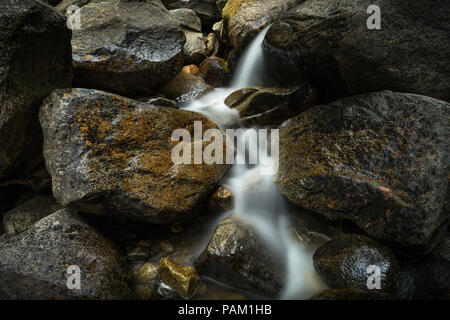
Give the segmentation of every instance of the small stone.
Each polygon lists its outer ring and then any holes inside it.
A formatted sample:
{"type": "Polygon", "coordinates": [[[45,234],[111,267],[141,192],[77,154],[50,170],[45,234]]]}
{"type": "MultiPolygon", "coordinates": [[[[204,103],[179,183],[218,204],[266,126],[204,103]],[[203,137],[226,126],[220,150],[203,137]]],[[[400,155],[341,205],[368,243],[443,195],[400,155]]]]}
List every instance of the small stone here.
{"type": "Polygon", "coordinates": [[[193,65],[188,65],[183,67],[182,72],[189,74],[196,75],[199,73],[199,68],[195,65],[191,64],[193,65]]]}
{"type": "Polygon", "coordinates": [[[156,280],[158,280],[158,266],[152,263],[145,263],[139,270],[137,276],[137,278],[138,282],[143,283],[147,283],[145,284],[151,283],[156,280]]]}
{"type": "Polygon", "coordinates": [[[231,190],[227,187],[222,185],[214,192],[209,201],[209,211],[212,213],[218,213],[228,211],[232,209],[233,207],[234,198],[231,190]]]}
{"type": "Polygon", "coordinates": [[[163,258],[160,262],[159,269],[159,276],[162,281],[176,291],[176,292],[185,297],[190,297],[193,293],[198,284],[200,278],[196,271],[194,267],[180,265],[172,261],[167,258],[163,258]]]}
{"type": "Polygon", "coordinates": [[[140,261],[145,260],[149,258],[151,254],[150,248],[145,246],[137,246],[128,252],[127,256],[127,260],[130,261],[140,261]]]}

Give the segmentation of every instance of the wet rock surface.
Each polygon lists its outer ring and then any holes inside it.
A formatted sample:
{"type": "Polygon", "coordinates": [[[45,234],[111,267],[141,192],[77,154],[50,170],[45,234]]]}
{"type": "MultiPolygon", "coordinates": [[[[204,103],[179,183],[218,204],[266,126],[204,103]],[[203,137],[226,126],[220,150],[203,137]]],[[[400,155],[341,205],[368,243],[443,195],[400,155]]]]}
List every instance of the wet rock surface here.
{"type": "Polygon", "coordinates": [[[315,269],[330,288],[339,289],[345,289],[352,288],[365,291],[369,291],[368,284],[369,276],[374,274],[375,270],[367,271],[370,266],[377,266],[381,272],[380,277],[380,287],[377,291],[389,292],[394,291],[395,284],[395,280],[398,270],[398,263],[396,258],[390,249],[364,236],[353,234],[345,234],[326,243],[317,249],[313,257],[315,269]]]}
{"type": "Polygon", "coordinates": [[[198,284],[199,276],[194,268],[189,266],[184,266],[176,263],[167,258],[163,258],[160,262],[158,271],[158,275],[162,282],[166,284],[176,291],[179,295],[186,297],[190,297],[193,293],[198,284]]]}
{"type": "Polygon", "coordinates": [[[277,259],[269,253],[268,247],[256,235],[253,229],[245,223],[232,216],[221,221],[206,249],[195,262],[196,268],[200,274],[209,276],[224,283],[234,287],[272,297],[276,297],[281,291],[283,284],[283,267],[277,259]]]}
{"type": "Polygon", "coordinates": [[[260,0],[256,1],[250,0],[229,0],[223,9],[222,16],[224,25],[225,33],[235,50],[241,52],[257,34],[260,31],[278,18],[290,5],[292,1],[280,0],[260,0]]]}
{"type": "Polygon", "coordinates": [[[44,134],[44,153],[48,170],[52,177],[53,194],[61,205],[79,209],[84,212],[159,223],[167,223],[192,218],[228,169],[228,165],[188,165],[172,163],[171,151],[179,142],[170,140],[175,129],[186,128],[189,132],[193,131],[194,120],[202,121],[202,129],[217,128],[215,124],[199,114],[181,110],[150,105],[100,91],[84,89],[56,90],[45,102],[41,109],[40,119],[44,134]]]}
{"type": "Polygon", "coordinates": [[[367,22],[371,14],[367,13],[368,6],[375,4],[370,1],[336,0],[305,1],[293,8],[269,29],[264,46],[265,55],[272,72],[280,75],[280,79],[292,81],[296,78],[312,80],[329,100],[349,95],[388,89],[396,91],[421,94],[448,101],[450,100],[449,78],[450,74],[447,63],[450,58],[449,53],[450,7],[440,0],[425,1],[406,0],[408,1],[384,0],[375,3],[382,9],[381,28],[373,30],[367,27],[367,22]]]}
{"type": "Polygon", "coordinates": [[[202,62],[199,67],[199,75],[209,84],[214,87],[225,87],[229,82],[231,78],[231,74],[228,68],[227,62],[223,59],[219,57],[211,56],[213,57],[209,57],[202,62]]]}
{"type": "Polygon", "coordinates": [[[62,209],[62,208],[51,195],[41,195],[37,194],[30,199],[19,205],[13,209],[3,214],[3,224],[7,238],[13,236],[25,231],[36,222],[56,211],[62,209]]]}
{"type": "Polygon", "coordinates": [[[241,89],[231,94],[225,101],[228,106],[239,111],[241,123],[245,126],[250,127],[256,125],[262,126],[279,125],[286,120],[313,106],[318,101],[318,92],[308,84],[303,85],[289,88],[274,88],[250,87],[241,89]]]}
{"type": "Polygon", "coordinates": [[[184,33],[186,40],[185,44],[183,48],[184,62],[186,64],[198,64],[206,57],[207,51],[206,44],[206,40],[202,33],[202,26],[201,21],[193,10],[183,8],[169,11],[170,13],[180,24],[184,33]]]}
{"type": "Polygon", "coordinates": [[[0,281],[2,285],[0,289],[0,298],[5,299],[123,299],[128,298],[129,290],[127,283],[127,274],[124,262],[119,252],[111,243],[85,222],[81,216],[68,210],[63,209],[39,221],[27,231],[0,243],[0,281]],[[66,285],[68,278],[67,268],[71,265],[78,265],[82,274],[82,280],[81,289],[69,290],[66,285]]]}
{"type": "Polygon", "coordinates": [[[134,0],[130,1],[113,0],[108,2],[90,3],[81,8],[80,14],[82,18],[82,29],[74,29],[72,39],[73,61],[75,72],[74,84],[78,86],[103,89],[124,94],[135,94],[143,92],[152,92],[158,86],[169,80],[179,72],[183,65],[183,47],[185,43],[185,37],[179,26],[178,22],[173,18],[159,0],[145,1],[134,0]]]}
{"type": "Polygon", "coordinates": [[[175,100],[179,103],[184,103],[193,101],[198,98],[212,89],[203,79],[196,75],[182,71],[175,77],[161,88],[161,92],[166,96],[171,99],[175,100]]]}
{"type": "Polygon", "coordinates": [[[448,126],[450,109],[448,103],[422,96],[385,91],[342,99],[328,105],[317,106],[284,123],[280,128],[280,167],[276,181],[279,191],[294,204],[325,215],[332,219],[349,219],[374,238],[397,243],[417,251],[428,252],[439,241],[439,230],[448,218],[448,211],[442,208],[447,191],[447,177],[449,150],[449,133],[448,126]]]}
{"type": "Polygon", "coordinates": [[[42,138],[38,124],[38,111],[41,100],[56,88],[70,86],[72,77],[70,38],[71,34],[67,28],[64,17],[52,8],[37,1],[27,0],[22,1],[12,0],[5,0],[0,3],[0,70],[0,178],[14,170],[20,168],[39,154],[42,138]]]}
{"type": "Polygon", "coordinates": [[[197,15],[201,18],[202,22],[206,25],[211,25],[216,21],[220,20],[220,12],[217,7],[216,0],[161,0],[165,7],[171,10],[173,9],[186,8],[194,10],[197,15]]]}

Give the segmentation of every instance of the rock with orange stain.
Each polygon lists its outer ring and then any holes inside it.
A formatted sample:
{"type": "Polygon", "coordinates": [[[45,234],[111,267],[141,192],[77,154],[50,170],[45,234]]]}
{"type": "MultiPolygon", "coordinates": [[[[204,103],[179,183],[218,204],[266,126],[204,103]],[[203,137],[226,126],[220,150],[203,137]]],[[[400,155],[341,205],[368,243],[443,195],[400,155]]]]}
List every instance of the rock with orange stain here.
{"type": "MultiPolygon", "coordinates": [[[[96,90],[85,89],[55,90],[45,101],[41,109],[40,117],[44,135],[44,154],[48,170],[51,176],[54,196],[61,204],[89,213],[104,215],[116,215],[135,220],[141,220],[156,223],[171,223],[186,220],[194,216],[229,168],[224,164],[175,164],[171,158],[172,149],[180,142],[171,140],[173,130],[178,129],[187,129],[193,138],[194,121],[201,121],[203,132],[208,129],[217,128],[216,124],[197,113],[171,108],[161,107],[129,99],[116,95],[96,90]]],[[[193,151],[192,143],[188,143],[193,151]]]]}
{"type": "Polygon", "coordinates": [[[424,253],[429,251],[437,244],[446,220],[450,218],[449,211],[444,204],[447,196],[450,131],[448,124],[450,120],[450,103],[423,96],[389,91],[383,91],[346,98],[326,105],[316,106],[283,123],[280,128],[280,166],[276,180],[279,191],[296,205],[322,214],[332,219],[348,219],[354,222],[373,238],[396,243],[424,253]]]}

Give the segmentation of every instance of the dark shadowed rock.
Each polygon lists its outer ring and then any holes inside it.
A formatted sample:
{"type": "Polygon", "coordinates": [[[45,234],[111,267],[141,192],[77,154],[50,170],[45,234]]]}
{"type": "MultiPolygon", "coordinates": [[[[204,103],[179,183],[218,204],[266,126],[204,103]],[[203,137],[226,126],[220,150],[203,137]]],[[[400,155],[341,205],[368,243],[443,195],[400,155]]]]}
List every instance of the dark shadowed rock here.
{"type": "Polygon", "coordinates": [[[27,201],[19,205],[13,209],[7,212],[3,216],[3,222],[6,235],[10,237],[25,231],[36,222],[56,211],[62,208],[51,195],[41,195],[37,194],[27,201]]]}
{"type": "Polygon", "coordinates": [[[199,69],[199,75],[209,84],[214,87],[222,87],[227,86],[231,78],[231,74],[228,68],[227,62],[223,58],[212,56],[207,58],[200,64],[199,69]]]}
{"type": "Polygon", "coordinates": [[[75,84],[82,87],[93,87],[126,94],[135,94],[141,92],[150,92],[157,86],[162,84],[170,79],[180,71],[183,65],[183,47],[185,43],[185,37],[177,22],[164,7],[159,0],[151,0],[145,1],[133,0],[127,1],[113,0],[108,2],[90,3],[82,7],[80,13],[82,18],[81,29],[74,29],[72,38],[73,58],[73,63],[75,67],[75,84]]]}
{"type": "Polygon", "coordinates": [[[70,86],[72,74],[71,51],[70,42],[71,32],[67,29],[64,17],[49,6],[35,0],[2,0],[0,4],[0,148],[0,177],[2,177],[35,157],[40,151],[42,143],[42,137],[38,123],[38,111],[41,100],[56,88],[70,86]]]}
{"type": "Polygon", "coordinates": [[[289,88],[274,88],[250,87],[241,89],[231,94],[224,102],[231,108],[234,108],[239,111],[242,124],[249,127],[255,125],[263,126],[270,125],[279,125],[286,120],[313,106],[318,101],[318,92],[308,84],[289,88]]]}
{"type": "Polygon", "coordinates": [[[180,143],[171,139],[173,131],[177,129],[187,129],[193,138],[194,121],[201,121],[203,131],[217,126],[200,114],[172,108],[154,106],[97,90],[84,89],[56,90],[45,101],[41,109],[40,117],[44,135],[44,154],[48,170],[52,178],[53,193],[58,202],[65,206],[76,208],[80,211],[104,215],[119,215],[125,218],[158,223],[167,223],[190,218],[194,215],[201,204],[209,196],[228,169],[227,165],[207,165],[177,164],[172,161],[172,149],[180,143]]]}
{"type": "Polygon", "coordinates": [[[284,267],[279,262],[269,251],[266,245],[256,235],[253,229],[245,223],[232,216],[221,221],[214,234],[208,246],[205,250],[195,262],[196,268],[200,274],[209,276],[233,287],[253,292],[272,297],[276,297],[281,291],[283,284],[284,267]]]}
{"type": "Polygon", "coordinates": [[[196,75],[188,73],[182,71],[175,77],[160,89],[161,93],[162,93],[169,98],[175,100],[179,103],[190,102],[198,98],[203,94],[212,89],[203,79],[196,75]]]}
{"type": "Polygon", "coordinates": [[[310,298],[310,300],[398,300],[398,298],[394,296],[387,293],[381,292],[375,290],[368,292],[355,289],[329,289],[317,294],[310,298]]]}
{"type": "Polygon", "coordinates": [[[342,99],[328,105],[316,106],[294,118],[284,122],[280,129],[280,166],[276,180],[279,191],[294,204],[325,215],[332,219],[350,219],[374,238],[398,243],[416,250],[427,251],[436,245],[439,227],[450,217],[448,211],[442,209],[448,186],[448,179],[450,128],[450,104],[423,96],[385,91],[342,99]]]}
{"type": "Polygon", "coordinates": [[[228,0],[225,7],[223,8],[222,15],[224,31],[224,36],[228,38],[235,50],[241,52],[260,31],[278,18],[282,12],[286,11],[292,1],[288,0],[260,0],[256,1],[252,0],[228,0]]]}
{"type": "Polygon", "coordinates": [[[352,0],[312,0],[304,2],[291,10],[270,28],[264,46],[265,55],[273,74],[278,74],[283,81],[289,80],[290,85],[296,79],[311,80],[329,100],[349,95],[389,89],[396,91],[421,94],[448,101],[450,100],[450,70],[447,63],[450,59],[450,6],[444,1],[438,0],[422,1],[408,0],[404,1],[390,0],[380,0],[375,3],[369,0],[356,1],[352,0]],[[367,26],[367,21],[372,14],[367,13],[368,7],[375,4],[381,8],[381,29],[370,30],[367,26]]]}
{"type": "Polygon", "coordinates": [[[208,208],[208,212],[212,214],[216,214],[231,210],[234,204],[234,197],[232,191],[226,186],[222,185],[214,192],[209,200],[208,208]]]}
{"type": "Polygon", "coordinates": [[[31,228],[25,232],[0,243],[0,283],[0,298],[5,299],[124,299],[128,297],[127,273],[124,262],[119,253],[108,240],[99,234],[82,219],[78,214],[65,209],[57,212],[39,221],[31,228]],[[71,265],[76,265],[80,267],[81,275],[81,289],[69,290],[66,285],[69,275],[66,268],[71,265]]]}
{"type": "Polygon", "coordinates": [[[368,271],[369,266],[374,266],[379,267],[381,272],[380,279],[380,291],[388,292],[394,290],[395,284],[395,278],[398,271],[398,263],[396,258],[389,248],[383,246],[367,237],[355,234],[344,234],[326,243],[317,249],[313,257],[315,269],[328,286],[335,289],[341,289],[352,288],[362,290],[369,290],[367,285],[369,277],[374,274],[374,270],[368,271]]]}

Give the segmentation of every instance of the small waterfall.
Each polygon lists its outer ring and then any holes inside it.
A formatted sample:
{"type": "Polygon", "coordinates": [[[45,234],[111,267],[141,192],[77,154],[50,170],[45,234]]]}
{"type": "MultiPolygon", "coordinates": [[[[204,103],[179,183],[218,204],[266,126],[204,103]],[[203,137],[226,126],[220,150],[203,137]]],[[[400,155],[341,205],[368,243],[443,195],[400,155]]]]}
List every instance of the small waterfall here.
{"type": "MultiPolygon", "coordinates": [[[[251,225],[261,240],[265,242],[276,257],[284,262],[286,271],[285,287],[281,299],[305,299],[323,289],[323,284],[315,272],[312,262],[312,251],[305,248],[293,236],[289,230],[289,221],[285,199],[276,190],[273,180],[273,176],[262,174],[264,168],[263,162],[267,166],[268,155],[263,153],[257,140],[250,139],[249,145],[257,143],[260,163],[256,165],[235,164],[223,183],[232,190],[235,200],[235,207],[228,214],[234,214],[251,225]]],[[[245,52],[239,64],[230,88],[217,88],[199,99],[184,107],[184,109],[202,113],[217,123],[222,128],[238,127],[239,115],[236,110],[228,108],[224,102],[225,98],[237,89],[257,85],[263,85],[263,56],[261,46],[269,27],[265,27],[253,41],[245,52]]],[[[247,149],[243,152],[238,150],[236,157],[236,163],[240,160],[245,163],[245,156],[249,157],[251,150],[247,149]]],[[[240,139],[245,139],[252,135],[244,135],[240,139]]]]}

